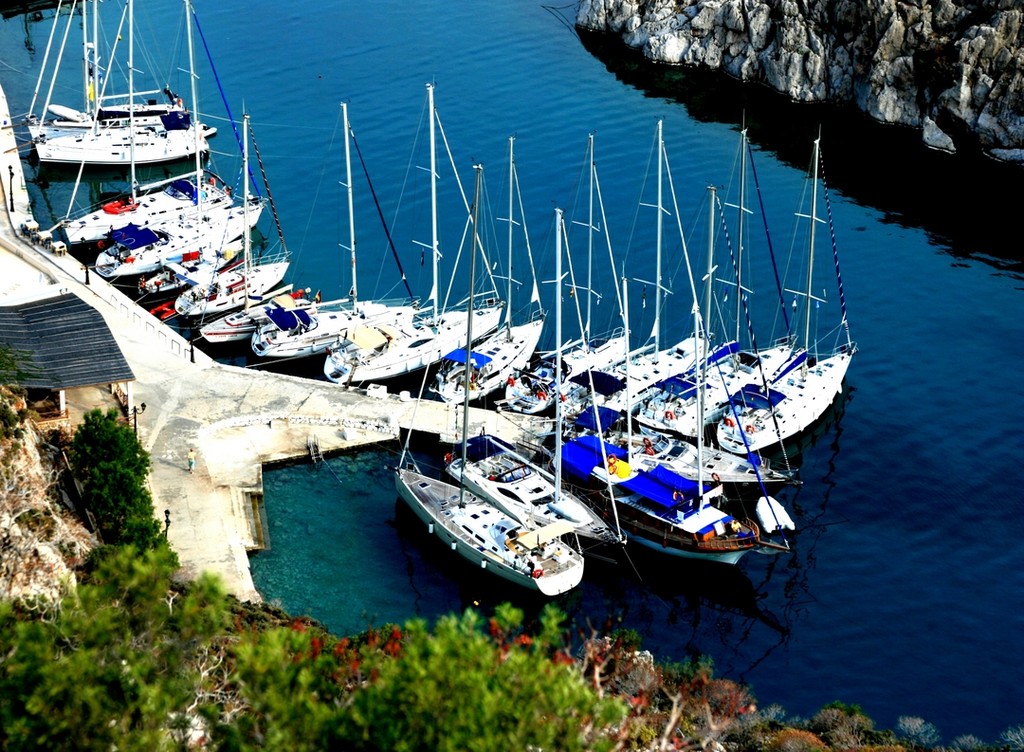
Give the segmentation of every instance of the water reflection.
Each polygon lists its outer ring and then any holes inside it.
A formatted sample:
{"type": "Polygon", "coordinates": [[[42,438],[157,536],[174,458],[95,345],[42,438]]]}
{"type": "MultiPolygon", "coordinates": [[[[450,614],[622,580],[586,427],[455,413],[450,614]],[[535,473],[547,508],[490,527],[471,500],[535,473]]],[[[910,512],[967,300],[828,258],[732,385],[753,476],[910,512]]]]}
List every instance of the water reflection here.
{"type": "Polygon", "coordinates": [[[765,88],[706,71],[650,63],[614,35],[580,31],[581,44],[619,80],[651,96],[677,102],[696,120],[739,125],[745,119],[751,143],[798,169],[805,168],[807,146],[821,127],[828,152],[830,186],[859,203],[884,213],[886,221],[924,230],[934,244],[943,247],[956,257],[970,258],[1016,274],[1024,272],[1024,249],[1004,242],[1008,232],[1004,218],[1014,216],[1016,193],[996,188],[1015,184],[1020,180],[1021,168],[991,160],[964,146],[956,156],[924,148],[918,130],[880,124],[850,109],[824,105],[795,103],[765,88]],[[967,208],[981,204],[985,206],[985,222],[967,208]]]}

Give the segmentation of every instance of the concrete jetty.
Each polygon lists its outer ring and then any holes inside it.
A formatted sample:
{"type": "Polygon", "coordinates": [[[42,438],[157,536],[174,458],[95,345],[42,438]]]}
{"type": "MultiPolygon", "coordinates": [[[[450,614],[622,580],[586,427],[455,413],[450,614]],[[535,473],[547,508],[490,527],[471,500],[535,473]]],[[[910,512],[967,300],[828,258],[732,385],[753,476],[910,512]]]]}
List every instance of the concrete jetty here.
{"type": "MultiPolygon", "coordinates": [[[[168,538],[187,575],[210,572],[219,576],[228,591],[243,600],[261,600],[250,575],[248,552],[261,546],[258,501],[262,496],[262,468],[265,464],[307,457],[311,439],[326,453],[398,438],[405,431],[425,431],[445,438],[461,434],[461,407],[411,399],[374,388],[364,390],[260,370],[235,367],[216,362],[77,261],[47,240],[47,229],[35,225],[6,97],[0,88],[0,174],[5,211],[0,214],[0,294],[7,305],[18,299],[72,291],[101,313],[136,377],[131,393],[134,404],[124,406],[152,460],[150,483],[157,520],[169,520],[168,538]],[[195,474],[187,472],[188,450],[198,453],[195,474]]],[[[487,431],[512,441],[551,431],[550,421],[474,408],[469,417],[470,432],[487,431]]]]}

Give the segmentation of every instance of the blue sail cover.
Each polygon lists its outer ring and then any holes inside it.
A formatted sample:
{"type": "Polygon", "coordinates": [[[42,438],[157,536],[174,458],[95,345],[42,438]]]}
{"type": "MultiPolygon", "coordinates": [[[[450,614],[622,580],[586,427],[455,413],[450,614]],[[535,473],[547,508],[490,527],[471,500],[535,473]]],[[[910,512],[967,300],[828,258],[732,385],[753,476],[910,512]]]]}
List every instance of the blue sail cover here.
{"type": "Polygon", "coordinates": [[[606,407],[596,407],[590,404],[580,413],[575,422],[575,427],[586,430],[603,432],[619,419],[619,411],[606,407]],[[601,425],[599,430],[598,422],[601,425]]]}
{"type": "Polygon", "coordinates": [[[279,329],[287,331],[298,328],[300,326],[310,327],[312,323],[308,313],[302,309],[291,310],[283,308],[272,308],[267,310],[267,315],[271,320],[279,329]]]}
{"type": "MultiPolygon", "coordinates": [[[[486,458],[514,451],[514,447],[510,444],[495,436],[485,434],[471,437],[466,441],[466,456],[468,462],[476,462],[486,458]]],[[[457,447],[456,456],[461,456],[461,444],[457,447]]]]}
{"type": "Polygon", "coordinates": [[[190,125],[190,114],[176,110],[160,116],[161,121],[164,127],[167,131],[182,130],[187,130],[190,125]]]}
{"type": "Polygon", "coordinates": [[[130,249],[141,248],[145,246],[150,245],[160,240],[160,236],[150,228],[146,227],[141,227],[132,223],[130,223],[124,227],[112,231],[111,238],[114,243],[118,244],[130,249]]]}
{"type": "Polygon", "coordinates": [[[590,388],[592,378],[594,390],[599,394],[606,396],[614,394],[625,388],[625,381],[611,374],[597,371],[579,373],[570,379],[571,382],[590,388]]]}
{"type": "Polygon", "coordinates": [[[735,353],[739,350],[739,346],[736,341],[732,341],[721,346],[712,352],[707,361],[710,366],[725,358],[735,353]]]}
{"type": "Polygon", "coordinates": [[[697,387],[695,382],[681,376],[672,376],[657,383],[657,387],[671,395],[684,400],[692,398],[696,395],[697,387]]]}
{"type": "Polygon", "coordinates": [[[784,365],[772,381],[777,381],[782,378],[787,374],[799,367],[807,360],[808,354],[806,350],[802,350],[794,356],[788,361],[784,365]]]}
{"type": "MultiPolygon", "coordinates": [[[[444,359],[455,363],[464,364],[466,361],[466,352],[465,348],[460,348],[445,355],[444,359]]],[[[472,365],[478,369],[491,362],[490,357],[474,351],[471,355],[472,365]]]]}
{"type": "Polygon", "coordinates": [[[601,448],[603,443],[606,455],[612,455],[620,459],[628,458],[628,452],[624,449],[603,441],[597,435],[584,435],[563,444],[561,448],[561,457],[563,468],[569,473],[582,480],[588,480],[594,468],[603,463],[601,448]]]}
{"type": "Polygon", "coordinates": [[[639,495],[653,504],[669,509],[674,508],[691,500],[697,496],[698,484],[659,465],[648,471],[640,471],[634,478],[622,481],[619,485],[624,488],[639,495]]]}
{"type": "Polygon", "coordinates": [[[730,397],[730,402],[756,409],[769,410],[782,402],[786,397],[784,393],[769,388],[766,394],[764,388],[753,384],[747,384],[730,397]]]}
{"type": "Polygon", "coordinates": [[[190,199],[194,204],[198,202],[198,193],[194,184],[188,179],[180,178],[173,181],[164,191],[172,195],[177,194],[190,199]]]}

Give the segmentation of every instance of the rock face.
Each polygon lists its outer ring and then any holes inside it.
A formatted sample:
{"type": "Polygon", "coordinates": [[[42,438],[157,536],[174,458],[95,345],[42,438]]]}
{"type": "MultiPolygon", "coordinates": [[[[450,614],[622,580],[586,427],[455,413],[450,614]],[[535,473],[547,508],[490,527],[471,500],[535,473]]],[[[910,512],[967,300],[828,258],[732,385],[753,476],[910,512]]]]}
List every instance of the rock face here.
{"type": "Polygon", "coordinates": [[[946,151],[969,147],[1001,159],[1024,164],[1024,8],[1019,0],[805,0],[580,0],[575,24],[582,29],[616,34],[654,62],[710,68],[745,81],[759,82],[797,101],[852,104],[879,121],[918,128],[926,145],[946,151]]]}

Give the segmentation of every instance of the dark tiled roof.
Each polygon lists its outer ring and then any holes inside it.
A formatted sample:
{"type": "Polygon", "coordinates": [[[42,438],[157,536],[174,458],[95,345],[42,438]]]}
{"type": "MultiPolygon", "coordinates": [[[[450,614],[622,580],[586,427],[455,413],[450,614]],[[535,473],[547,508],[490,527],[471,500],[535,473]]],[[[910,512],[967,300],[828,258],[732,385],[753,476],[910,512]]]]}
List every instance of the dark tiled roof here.
{"type": "Polygon", "coordinates": [[[135,380],[134,375],[101,315],[77,296],[67,295],[0,308],[0,344],[28,354],[30,361],[23,369],[31,374],[19,382],[24,386],[46,388],[55,390],[135,380]]]}

